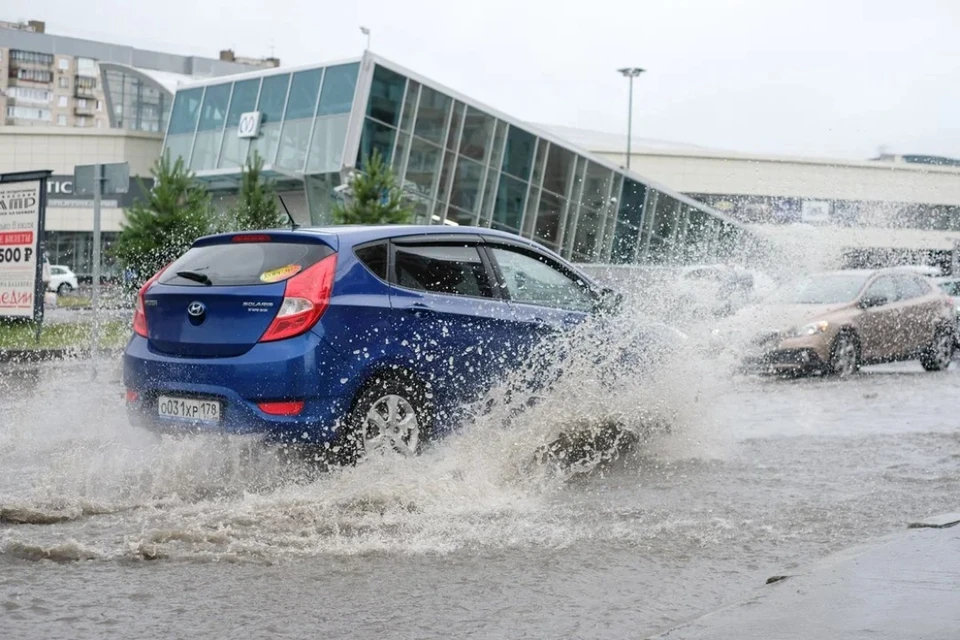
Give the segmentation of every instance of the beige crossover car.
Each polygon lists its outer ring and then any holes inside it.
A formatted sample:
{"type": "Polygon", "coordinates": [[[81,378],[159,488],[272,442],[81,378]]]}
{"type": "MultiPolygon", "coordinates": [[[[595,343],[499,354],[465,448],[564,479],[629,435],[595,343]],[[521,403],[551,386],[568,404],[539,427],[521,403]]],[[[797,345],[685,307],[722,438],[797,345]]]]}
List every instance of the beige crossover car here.
{"type": "Polygon", "coordinates": [[[842,375],[854,374],[862,364],[918,359],[927,371],[946,370],[953,357],[956,319],[953,300],[925,277],[905,270],[883,269],[879,270],[848,270],[813,274],[799,279],[783,287],[761,305],[742,310],[738,315],[752,330],[754,337],[747,346],[745,365],[748,370],[780,373],[817,371],[842,375]]]}

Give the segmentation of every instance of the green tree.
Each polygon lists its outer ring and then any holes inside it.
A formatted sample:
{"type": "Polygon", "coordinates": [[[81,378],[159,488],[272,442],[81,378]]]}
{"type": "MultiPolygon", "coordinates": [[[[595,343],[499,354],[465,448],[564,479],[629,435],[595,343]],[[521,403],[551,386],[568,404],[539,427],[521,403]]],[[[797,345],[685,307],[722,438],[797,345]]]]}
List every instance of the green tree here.
{"type": "Polygon", "coordinates": [[[122,266],[134,269],[142,282],[184,252],[196,238],[209,232],[211,228],[212,210],[210,195],[187,168],[182,158],[171,161],[167,153],[155,162],[151,171],[154,181],[153,188],[149,190],[140,182],[140,188],[146,199],[138,200],[126,211],[126,218],[113,251],[115,257],[122,266]]]}
{"type": "Polygon", "coordinates": [[[236,205],[231,209],[231,221],[227,224],[235,230],[251,230],[268,229],[288,226],[290,219],[279,211],[276,194],[272,182],[262,179],[263,158],[255,150],[253,156],[242,170],[241,185],[236,205]]]}
{"type": "Polygon", "coordinates": [[[413,217],[413,212],[403,198],[403,193],[397,184],[393,172],[378,150],[374,150],[363,165],[363,170],[355,173],[349,185],[350,195],[346,203],[335,205],[332,212],[334,221],[340,224],[407,224],[413,217]]]}

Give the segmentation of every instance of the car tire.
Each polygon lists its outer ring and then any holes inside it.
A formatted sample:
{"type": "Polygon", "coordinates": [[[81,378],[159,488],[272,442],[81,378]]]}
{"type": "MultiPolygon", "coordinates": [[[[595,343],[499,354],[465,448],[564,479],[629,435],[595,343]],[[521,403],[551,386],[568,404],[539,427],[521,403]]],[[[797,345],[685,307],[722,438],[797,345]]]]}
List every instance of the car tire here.
{"type": "Polygon", "coordinates": [[[74,289],[71,285],[65,282],[59,285],[56,291],[57,295],[64,296],[70,293],[74,289]]]}
{"type": "Polygon", "coordinates": [[[412,456],[418,455],[431,432],[433,418],[431,408],[422,385],[410,379],[398,377],[378,377],[367,383],[357,397],[348,418],[348,428],[341,446],[341,462],[353,463],[373,454],[412,456]]]}
{"type": "Polygon", "coordinates": [[[850,331],[841,331],[835,338],[831,347],[828,373],[841,377],[848,377],[858,372],[860,367],[861,347],[856,335],[850,331]]]}
{"type": "Polygon", "coordinates": [[[943,328],[939,328],[936,332],[930,345],[926,347],[920,358],[921,364],[926,371],[940,371],[948,368],[953,358],[955,346],[955,338],[952,332],[943,328]]]}

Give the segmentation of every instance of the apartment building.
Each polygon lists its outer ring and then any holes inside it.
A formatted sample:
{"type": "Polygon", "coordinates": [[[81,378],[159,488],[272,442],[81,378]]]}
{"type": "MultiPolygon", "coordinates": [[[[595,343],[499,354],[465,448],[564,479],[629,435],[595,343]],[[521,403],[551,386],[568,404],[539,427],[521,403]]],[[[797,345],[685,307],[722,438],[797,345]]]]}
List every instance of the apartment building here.
{"type": "Polygon", "coordinates": [[[0,126],[49,126],[91,128],[126,128],[160,133],[164,129],[173,89],[181,81],[223,76],[259,68],[279,67],[277,58],[244,58],[235,56],[231,50],[221,51],[219,58],[204,58],[137,49],[133,47],[49,34],[43,21],[32,21],[17,23],[0,21],[0,126]],[[135,107],[135,114],[125,113],[135,107]]]}
{"type": "Polygon", "coordinates": [[[109,274],[115,271],[107,251],[121,229],[125,209],[141,196],[140,185],[150,186],[149,169],[159,156],[178,84],[279,66],[279,60],[237,57],[232,50],[219,51],[219,58],[186,56],[45,33],[46,25],[40,21],[17,23],[0,21],[0,173],[47,169],[54,172],[49,181],[44,245],[52,263],[70,266],[83,279],[91,277],[93,253],[93,203],[89,196],[74,192],[74,168],[81,164],[129,162],[131,176],[128,194],[103,199],[101,205],[103,272],[109,274]]]}

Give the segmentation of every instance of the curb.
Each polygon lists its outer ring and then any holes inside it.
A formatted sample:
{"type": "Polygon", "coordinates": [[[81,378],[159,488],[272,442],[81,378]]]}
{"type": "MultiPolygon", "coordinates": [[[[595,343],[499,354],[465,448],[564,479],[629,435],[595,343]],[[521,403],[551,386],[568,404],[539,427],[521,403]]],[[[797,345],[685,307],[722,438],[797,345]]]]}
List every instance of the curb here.
{"type": "MultiPolygon", "coordinates": [[[[0,364],[6,363],[13,364],[23,364],[71,359],[80,359],[89,357],[92,352],[88,349],[62,348],[55,348],[39,349],[0,349],[0,364]]],[[[97,354],[101,357],[110,357],[117,356],[123,351],[103,349],[97,354]]]]}

